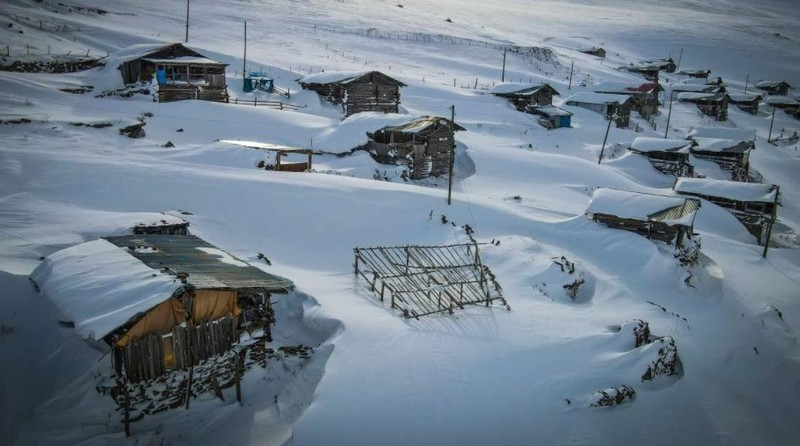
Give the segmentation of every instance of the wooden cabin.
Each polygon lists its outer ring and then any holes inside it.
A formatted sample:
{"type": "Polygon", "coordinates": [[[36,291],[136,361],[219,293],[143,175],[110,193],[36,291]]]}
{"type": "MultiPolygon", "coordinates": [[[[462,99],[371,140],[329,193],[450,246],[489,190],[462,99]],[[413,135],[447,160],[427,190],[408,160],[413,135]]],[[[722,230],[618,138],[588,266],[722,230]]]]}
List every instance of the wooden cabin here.
{"type": "Polygon", "coordinates": [[[315,91],[326,100],[335,104],[341,104],[345,116],[350,116],[354,114],[366,111],[373,111],[387,113],[398,113],[400,101],[400,88],[407,85],[378,71],[370,71],[368,72],[324,72],[312,74],[297,80],[303,89],[315,91]]]}
{"type": "Polygon", "coordinates": [[[694,169],[689,160],[690,149],[693,144],[692,141],[677,139],[669,139],[645,137],[636,137],[629,147],[629,151],[647,158],[654,168],[667,175],[673,175],[677,177],[693,177],[694,169]]]}
{"type": "Polygon", "coordinates": [[[577,50],[580,52],[586,54],[588,54],[602,58],[606,58],[606,51],[604,48],[600,47],[591,47],[589,48],[582,48],[577,50]]]}
{"type": "Polygon", "coordinates": [[[633,99],[629,95],[609,94],[586,92],[582,92],[568,97],[565,101],[565,105],[575,106],[591,110],[600,113],[608,120],[615,120],[617,128],[627,128],[630,124],[630,112],[634,105],[633,99]]]}
{"type": "Polygon", "coordinates": [[[135,45],[125,49],[110,60],[119,62],[118,68],[125,84],[156,81],[158,85],[157,98],[160,103],[180,100],[193,99],[221,102],[228,102],[228,97],[225,73],[227,64],[209,59],[198,52],[179,43],[163,45],[135,45]]]}
{"type": "Polygon", "coordinates": [[[697,158],[706,159],[715,162],[721,168],[730,172],[732,180],[746,182],[750,180],[749,174],[750,170],[749,155],[751,150],[755,149],[755,142],[752,140],[741,140],[698,137],[692,137],[694,143],[690,150],[691,154],[697,158]]]}
{"type": "Polygon", "coordinates": [[[645,63],[659,67],[660,70],[669,73],[674,73],[677,69],[677,65],[671,57],[664,59],[655,59],[649,60],[645,63]]]}
{"type": "Polygon", "coordinates": [[[538,120],[539,124],[548,129],[567,128],[571,127],[571,119],[573,113],[551,105],[546,105],[542,106],[529,106],[528,111],[541,117],[538,120]]]}
{"type": "Polygon", "coordinates": [[[685,92],[677,94],[679,102],[694,103],[702,113],[718,121],[727,121],[728,115],[728,110],[729,96],[724,93],[698,93],[685,92]]]}
{"type": "Polygon", "coordinates": [[[755,115],[758,113],[760,103],[763,98],[761,94],[728,94],[730,99],[730,103],[736,105],[740,109],[748,113],[755,115]]]}
{"type": "Polygon", "coordinates": [[[696,93],[724,93],[723,88],[719,85],[715,84],[701,83],[678,83],[670,86],[670,90],[674,93],[681,93],[685,92],[696,93]]]}
{"type": "Polygon", "coordinates": [[[106,238],[80,244],[52,254],[32,273],[31,278],[42,295],[52,301],[79,335],[86,339],[105,342],[112,347],[112,361],[118,375],[129,383],[151,380],[177,369],[185,369],[231,350],[245,329],[255,334],[261,332],[267,341],[271,341],[270,325],[276,322],[270,298],[272,293],[286,293],[294,287],[291,281],[262,271],[194,236],[188,235],[132,235],[106,238]]]}
{"type": "Polygon", "coordinates": [[[528,111],[528,107],[533,106],[539,106],[552,105],[552,100],[554,95],[559,95],[561,94],[548,84],[545,83],[536,85],[521,83],[502,83],[494,87],[490,90],[490,94],[510,100],[519,111],[528,111]]]}
{"type": "Polygon", "coordinates": [[[677,247],[682,246],[685,238],[691,238],[693,234],[693,225],[697,210],[700,208],[700,200],[690,198],[671,196],[662,196],[603,188],[599,188],[594,192],[586,212],[587,218],[612,228],[634,232],[647,238],[673,244],[677,247]]]}
{"type": "Polygon", "coordinates": [[[152,235],[188,235],[189,222],[181,218],[167,214],[161,214],[160,217],[136,223],[132,230],[132,234],[143,235],[147,234],[152,235]]]}
{"type": "Polygon", "coordinates": [[[626,82],[602,82],[593,86],[593,90],[598,93],[626,95],[630,96],[633,100],[633,106],[639,113],[642,117],[647,118],[658,113],[659,101],[659,94],[664,91],[660,84],[656,83],[626,82]]]}
{"type": "Polygon", "coordinates": [[[651,82],[658,83],[659,79],[659,71],[661,70],[660,65],[652,64],[640,64],[638,65],[632,64],[623,68],[627,70],[627,71],[639,74],[643,76],[647,80],[651,82]]]}
{"type": "Polygon", "coordinates": [[[677,74],[699,79],[707,79],[710,75],[710,70],[706,69],[681,69],[677,74]]]}
{"type": "Polygon", "coordinates": [[[765,243],[767,234],[770,228],[774,224],[779,203],[779,187],[774,185],[759,183],[746,183],[731,181],[693,178],[679,178],[673,187],[677,193],[705,199],[729,210],[747,229],[757,239],[759,244],[765,243]]]}
{"type": "Polygon", "coordinates": [[[786,82],[782,81],[777,81],[763,80],[756,83],[755,87],[771,95],[782,96],[786,96],[791,88],[791,85],[786,82]]]}
{"type": "Polygon", "coordinates": [[[449,173],[451,156],[455,146],[454,131],[462,131],[466,129],[445,118],[425,116],[400,125],[388,126],[367,134],[369,141],[365,147],[378,162],[390,164],[408,164],[411,179],[421,179],[433,176],[445,175],[449,173]]]}
{"type": "Polygon", "coordinates": [[[767,104],[776,108],[784,110],[787,114],[794,115],[800,112],[800,100],[789,96],[779,96],[771,95],[766,99],[767,104]]]}

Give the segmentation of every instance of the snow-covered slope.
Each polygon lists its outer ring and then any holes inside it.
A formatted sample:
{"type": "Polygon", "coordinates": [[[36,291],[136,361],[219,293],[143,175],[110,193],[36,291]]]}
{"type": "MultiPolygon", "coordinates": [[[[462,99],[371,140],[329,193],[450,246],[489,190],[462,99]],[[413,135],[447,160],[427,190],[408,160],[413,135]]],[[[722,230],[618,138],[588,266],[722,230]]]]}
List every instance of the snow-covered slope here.
{"type": "MultiPolygon", "coordinates": [[[[749,232],[724,209],[704,201],[694,224],[703,241],[700,266],[682,267],[668,246],[593,223],[583,215],[596,187],[670,195],[674,179],[655,170],[644,158],[624,150],[637,137],[664,137],[668,98],[652,125],[634,113],[632,129],[611,128],[602,163],[597,164],[607,124],[599,113],[571,106],[573,128],[548,131],[487,89],[500,81],[504,45],[515,46],[507,55],[506,82],[548,82],[561,93],[555,103],[600,81],[638,81],[642,77],[616,68],[648,58],[682,57],[682,66],[709,68],[736,92],[760,79],[780,79],[800,86],[800,33],[796,8],[791,1],[556,1],[392,0],[229,0],[191,3],[190,46],[225,63],[232,98],[288,101],[301,107],[295,111],[191,101],[156,104],[149,95],[95,97],[123,85],[115,66],[68,74],[0,72],[0,340],[0,444],[610,444],[790,445],[799,437],[800,354],[796,334],[800,328],[800,194],[798,145],[768,145],[771,107],[751,116],[731,106],[729,122],[715,124],[689,104],[673,103],[668,137],[681,138],[699,124],[756,130],[751,162],[768,183],[780,185],[782,207],[767,259],[749,232]],[[49,253],[102,236],[121,234],[151,212],[182,211],[193,233],[237,256],[293,280],[297,292],[278,298],[275,345],[312,345],[316,351],[304,368],[276,363],[247,375],[243,408],[226,392],[226,403],[208,396],[192,406],[155,415],[133,425],[134,438],[126,439],[112,400],[95,389],[110,369],[108,358],[58,322],[62,315],[32,289],[26,277],[49,253]],[[394,167],[378,164],[364,151],[338,157],[366,141],[365,132],[406,120],[403,116],[369,114],[343,119],[339,109],[300,89],[296,79],[322,70],[381,70],[409,85],[401,90],[401,113],[447,116],[453,104],[459,125],[453,205],[447,206],[445,180],[404,182],[394,167]],[[463,226],[470,226],[511,307],[470,307],[455,314],[404,320],[353,277],[353,247],[467,242],[463,226]],[[328,153],[314,157],[315,174],[257,170],[258,161],[273,162],[275,155],[230,140],[314,148],[328,153]],[[626,321],[646,320],[653,335],[671,337],[682,362],[680,373],[643,382],[642,377],[668,342],[636,346],[626,321]],[[241,91],[243,21],[248,23],[247,67],[270,73],[291,98],[241,91]],[[638,392],[632,403],[610,408],[590,407],[594,392],[618,385],[630,385],[638,392]],[[144,120],[145,138],[127,139],[117,130],[144,120]],[[576,51],[595,44],[609,51],[605,60],[576,51]],[[564,289],[578,277],[585,281],[573,300],[564,289]],[[575,264],[575,276],[559,268],[562,256],[575,264]],[[64,92],[88,86],[94,89],[85,95],[64,92]],[[271,267],[258,260],[258,252],[268,255],[271,267]]],[[[0,54],[8,45],[6,64],[68,53],[104,57],[132,44],[183,41],[186,3],[182,1],[9,0],[0,5],[0,54]]],[[[778,110],[772,136],[800,129],[800,122],[778,110]]],[[[718,180],[726,175],[714,164],[694,159],[698,172],[718,180]]],[[[666,87],[685,78],[663,75],[666,87]]]]}

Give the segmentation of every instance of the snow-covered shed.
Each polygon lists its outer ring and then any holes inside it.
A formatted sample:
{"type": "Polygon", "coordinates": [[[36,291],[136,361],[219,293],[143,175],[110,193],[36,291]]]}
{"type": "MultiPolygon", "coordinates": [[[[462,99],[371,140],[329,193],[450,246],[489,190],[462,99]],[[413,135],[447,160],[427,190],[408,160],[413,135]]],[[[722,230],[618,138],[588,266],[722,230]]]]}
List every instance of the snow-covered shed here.
{"type": "Polygon", "coordinates": [[[162,213],[161,215],[145,220],[141,220],[136,223],[132,229],[133,234],[149,234],[172,235],[188,235],[189,222],[179,217],[170,214],[162,213]]]}
{"type": "Polygon", "coordinates": [[[378,71],[359,72],[347,71],[331,71],[311,74],[297,80],[303,89],[311,90],[316,92],[329,102],[342,105],[346,117],[360,112],[373,111],[388,113],[398,113],[400,101],[400,94],[399,89],[407,85],[378,71]]]}
{"type": "Polygon", "coordinates": [[[789,90],[792,88],[791,85],[784,81],[763,80],[756,83],[755,87],[771,95],[775,95],[782,96],[788,95],[789,90]]]}
{"type": "Polygon", "coordinates": [[[717,164],[723,169],[728,170],[731,174],[731,179],[735,181],[748,181],[750,168],[749,159],[750,151],[755,148],[755,144],[753,140],[745,139],[728,139],[699,137],[695,136],[690,138],[694,143],[690,150],[694,157],[711,160],[717,164]]]}
{"type": "Polygon", "coordinates": [[[659,72],[661,69],[661,64],[646,63],[644,64],[632,64],[623,68],[628,71],[636,73],[641,75],[647,80],[653,82],[659,82],[659,72]]]}
{"type": "Polygon", "coordinates": [[[617,82],[607,81],[596,84],[593,88],[593,91],[600,93],[624,95],[630,96],[633,100],[634,108],[639,112],[641,116],[646,118],[658,113],[659,99],[660,92],[664,91],[663,87],[657,82],[617,82]]]}
{"type": "Polygon", "coordinates": [[[602,58],[606,58],[606,52],[605,48],[592,46],[593,47],[579,48],[578,50],[579,52],[595,56],[602,58]]]}
{"type": "Polygon", "coordinates": [[[715,84],[699,83],[701,84],[693,83],[677,83],[670,86],[672,93],[681,93],[685,92],[698,93],[721,93],[722,89],[720,85],[715,84]]]}
{"type": "Polygon", "coordinates": [[[630,112],[633,107],[633,100],[629,95],[613,94],[607,94],[591,92],[579,92],[565,99],[565,105],[581,107],[600,113],[608,120],[615,120],[617,128],[625,128],[629,126],[630,122],[630,112]]]}
{"type": "Polygon", "coordinates": [[[800,101],[796,98],[789,96],[782,96],[772,95],[767,98],[767,103],[772,106],[784,110],[788,114],[794,115],[800,112],[800,101]]]}
{"type": "Polygon", "coordinates": [[[759,243],[763,243],[768,232],[776,218],[779,195],[779,189],[778,185],[695,178],[679,178],[672,188],[679,194],[700,197],[727,209],[756,237],[759,243]]]}
{"type": "Polygon", "coordinates": [[[604,188],[599,188],[594,192],[585,215],[592,220],[613,228],[631,231],[649,238],[681,246],[684,238],[692,236],[694,219],[697,211],[700,207],[700,200],[676,196],[663,196],[604,188]]]}
{"type": "Polygon", "coordinates": [[[111,56],[108,63],[119,69],[125,85],[141,81],[150,82],[155,78],[158,84],[158,101],[164,102],[188,99],[196,99],[223,102],[228,100],[225,72],[227,64],[210,59],[198,52],[179,43],[171,44],[141,44],[128,47],[111,56]]]}
{"type": "Polygon", "coordinates": [[[552,99],[554,95],[560,95],[560,93],[548,84],[544,83],[540,84],[518,83],[502,83],[493,87],[489,92],[494,95],[500,97],[510,100],[519,111],[527,111],[530,106],[552,105],[552,99]]]}
{"type": "Polygon", "coordinates": [[[538,106],[530,107],[529,112],[540,116],[538,122],[543,126],[549,129],[563,128],[567,128],[571,127],[571,119],[573,113],[552,105],[547,105],[543,106],[538,106]]]}
{"type": "Polygon", "coordinates": [[[728,117],[728,104],[730,100],[729,96],[724,93],[705,93],[683,92],[678,94],[678,98],[679,102],[694,103],[700,111],[704,114],[711,117],[717,121],[726,121],[728,117]]]}
{"type": "Polygon", "coordinates": [[[710,70],[706,69],[698,69],[689,68],[685,69],[681,69],[677,74],[687,76],[692,78],[707,79],[710,74],[710,70]]]}
{"type": "Polygon", "coordinates": [[[183,369],[230,350],[244,328],[264,328],[266,338],[270,339],[270,326],[275,320],[270,299],[271,293],[287,293],[293,286],[291,281],[262,271],[192,235],[132,235],[105,238],[80,244],[57,252],[47,257],[30,276],[42,295],[52,301],[81,337],[105,342],[112,347],[114,367],[131,382],[152,379],[174,369],[183,369]]]}
{"type": "Polygon", "coordinates": [[[648,64],[658,66],[660,70],[664,71],[668,73],[673,73],[677,70],[677,65],[671,57],[664,59],[652,59],[645,62],[648,64]]]}
{"type": "Polygon", "coordinates": [[[395,164],[400,163],[408,165],[411,178],[417,179],[448,174],[450,169],[450,160],[454,145],[454,131],[465,131],[465,128],[442,117],[423,116],[398,125],[387,126],[373,132],[367,132],[368,139],[367,148],[379,162],[395,164]]]}
{"type": "Polygon", "coordinates": [[[698,138],[709,138],[726,139],[751,141],[755,143],[756,137],[756,133],[754,129],[747,129],[726,127],[710,126],[697,126],[692,128],[687,134],[687,138],[691,139],[698,138]]]}
{"type": "Polygon", "coordinates": [[[758,113],[759,105],[763,98],[761,94],[749,93],[747,94],[729,94],[730,103],[734,104],[740,109],[754,115],[758,113]]]}
{"type": "Polygon", "coordinates": [[[678,177],[693,176],[693,167],[689,161],[690,149],[694,143],[692,141],[683,139],[669,139],[646,137],[636,137],[629,147],[629,151],[646,157],[654,167],[661,172],[670,175],[678,177]]]}

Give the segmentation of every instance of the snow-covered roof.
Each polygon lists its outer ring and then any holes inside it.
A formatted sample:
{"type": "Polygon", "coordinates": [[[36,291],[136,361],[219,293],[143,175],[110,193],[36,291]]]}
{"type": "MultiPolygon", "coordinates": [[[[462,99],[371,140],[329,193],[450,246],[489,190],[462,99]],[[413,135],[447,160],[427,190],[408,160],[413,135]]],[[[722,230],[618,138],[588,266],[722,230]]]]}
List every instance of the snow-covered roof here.
{"type": "Polygon", "coordinates": [[[362,76],[368,72],[364,71],[325,71],[323,72],[315,73],[307,75],[297,80],[300,83],[317,83],[319,84],[336,83],[362,76]]]}
{"type": "Polygon", "coordinates": [[[577,103],[598,104],[624,103],[630,100],[629,95],[609,94],[590,92],[579,92],[565,99],[565,103],[569,105],[577,103]]]}
{"type": "Polygon", "coordinates": [[[679,178],[673,187],[675,191],[679,193],[721,198],[738,201],[747,202],[761,202],[774,203],[776,198],[777,188],[775,185],[759,183],[750,183],[722,180],[699,178],[679,178]]]}
{"type": "Polygon", "coordinates": [[[686,68],[685,69],[681,69],[678,73],[678,74],[687,75],[702,74],[706,74],[710,73],[710,69],[708,69],[686,68]]]}
{"type": "Polygon", "coordinates": [[[587,214],[603,214],[643,221],[659,221],[674,224],[690,224],[699,206],[699,201],[677,196],[664,196],[603,188],[598,188],[594,193],[586,211],[587,214]]]}
{"type": "Polygon", "coordinates": [[[549,105],[544,106],[536,106],[530,108],[535,112],[547,116],[573,116],[573,113],[570,112],[555,106],[549,105]]]}
{"type": "Polygon", "coordinates": [[[183,64],[206,65],[228,65],[205,57],[181,56],[183,57],[169,58],[144,58],[143,60],[153,63],[158,64],[183,64]]]}
{"type": "Polygon", "coordinates": [[[682,83],[680,84],[675,84],[671,86],[671,90],[675,92],[695,92],[710,93],[714,93],[720,90],[720,88],[718,85],[710,84],[694,84],[682,83]]]}
{"type": "MultiPolygon", "coordinates": [[[[137,59],[146,57],[146,56],[162,49],[176,45],[182,45],[178,43],[150,43],[146,44],[138,44],[129,46],[118,51],[110,55],[105,61],[106,65],[115,69],[124,63],[137,59]]],[[[183,45],[185,47],[199,54],[200,52],[190,47],[183,45]]]]}
{"type": "Polygon", "coordinates": [[[783,81],[767,80],[763,80],[758,82],[754,85],[758,88],[767,88],[776,87],[784,84],[788,86],[790,85],[787,82],[783,81]]]}
{"type": "Polygon", "coordinates": [[[127,249],[119,247],[105,240],[101,239],[80,244],[57,252],[47,257],[31,274],[31,278],[37,285],[42,295],[50,300],[74,325],[76,332],[84,338],[99,340],[127,322],[136,315],[150,309],[171,297],[182,285],[174,276],[152,269],[128,253],[127,249]]]}
{"type": "Polygon", "coordinates": [[[495,85],[489,92],[496,95],[507,95],[511,94],[518,95],[532,95],[544,89],[548,88],[557,93],[552,87],[544,83],[540,84],[522,83],[500,83],[502,84],[495,85]]]}
{"type": "Polygon", "coordinates": [[[694,128],[687,134],[687,138],[698,138],[702,137],[707,138],[729,139],[755,141],[756,133],[754,129],[727,128],[725,127],[698,126],[694,128]]]}
{"type": "Polygon", "coordinates": [[[727,95],[723,93],[712,93],[690,92],[682,92],[677,95],[678,101],[697,101],[701,100],[712,101],[722,101],[727,98],[727,95]]]}
{"type": "Polygon", "coordinates": [[[668,139],[648,137],[636,137],[630,146],[630,149],[640,152],[669,152],[688,153],[689,150],[693,143],[684,139],[668,139]]]}
{"type": "Polygon", "coordinates": [[[606,81],[594,85],[592,88],[595,92],[602,93],[622,94],[627,95],[638,93],[649,93],[658,88],[658,84],[651,82],[628,82],[606,81]]]}
{"type": "Polygon", "coordinates": [[[755,148],[753,140],[722,139],[718,138],[695,137],[691,139],[697,144],[692,149],[693,151],[712,152],[742,153],[755,148]]]}
{"type": "MultiPolygon", "coordinates": [[[[422,131],[431,126],[437,125],[446,126],[450,126],[450,119],[439,117],[423,116],[423,117],[413,119],[405,123],[397,125],[387,126],[379,130],[382,131],[390,131],[404,133],[417,133],[422,131]]],[[[455,131],[462,131],[466,129],[453,122],[455,131]]]]}
{"type": "Polygon", "coordinates": [[[761,100],[763,97],[759,94],[754,94],[748,93],[746,94],[728,94],[732,102],[749,102],[757,100],[761,100]]]}
{"type": "Polygon", "coordinates": [[[787,106],[793,106],[800,105],[800,101],[797,99],[790,96],[769,96],[766,100],[768,104],[772,105],[787,106]]]}

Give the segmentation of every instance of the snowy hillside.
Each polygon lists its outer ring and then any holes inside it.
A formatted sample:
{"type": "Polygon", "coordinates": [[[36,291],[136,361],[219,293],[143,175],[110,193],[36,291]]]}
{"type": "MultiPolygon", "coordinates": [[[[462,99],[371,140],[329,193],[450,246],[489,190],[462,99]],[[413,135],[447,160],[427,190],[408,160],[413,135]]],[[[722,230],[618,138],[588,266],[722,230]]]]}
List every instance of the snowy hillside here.
{"type": "MultiPolygon", "coordinates": [[[[600,113],[563,103],[571,94],[591,92],[595,82],[645,82],[641,75],[619,68],[651,59],[673,57],[684,68],[707,68],[734,93],[752,92],[757,80],[783,80],[800,92],[800,16],[791,0],[644,1],[304,0],[229,0],[191,2],[188,46],[227,65],[228,103],[198,101],[154,102],[152,92],[125,90],[118,66],[126,48],[134,44],[184,42],[186,2],[170,0],[4,0],[0,6],[0,64],[99,60],[97,67],[72,73],[0,71],[0,444],[233,444],[237,445],[404,444],[582,444],[793,445],[800,439],[800,352],[796,336],[800,331],[800,145],[789,137],[800,129],[800,121],[763,102],[755,115],[731,105],[727,122],[715,122],[690,103],[669,100],[673,84],[693,82],[676,73],[661,73],[662,106],[650,122],[633,111],[630,128],[611,127],[600,159],[607,122],[600,113]],[[190,222],[190,232],[267,272],[287,277],[297,286],[293,293],[274,296],[277,322],[271,347],[310,346],[311,356],[276,355],[245,374],[243,407],[228,389],[199,396],[190,406],[149,415],[132,424],[133,437],[127,438],[114,399],[103,393],[112,370],[106,347],[85,342],[53,304],[35,290],[28,277],[47,255],[100,237],[125,234],[145,220],[179,217],[190,222]],[[754,236],[727,210],[704,199],[693,223],[701,243],[699,263],[683,266],[669,245],[593,222],[584,215],[597,188],[673,196],[674,177],[657,171],[646,158],[626,150],[637,137],[681,139],[701,125],[756,133],[750,164],[767,184],[780,186],[780,204],[767,257],[754,236]],[[480,257],[499,283],[508,305],[470,306],[454,312],[407,319],[354,274],[354,247],[467,244],[473,238],[480,243],[480,257]],[[401,166],[379,164],[363,149],[368,133],[421,116],[449,116],[453,105],[458,126],[452,204],[447,205],[447,178],[408,181],[401,166]],[[399,114],[362,113],[344,118],[342,110],[296,82],[308,73],[379,70],[403,82],[399,114]],[[508,101],[488,92],[501,81],[504,48],[507,52],[505,82],[549,84],[559,92],[553,104],[572,113],[571,128],[544,129],[533,114],[521,113],[508,101]],[[274,146],[315,150],[312,172],[269,171],[256,166],[275,163],[274,146]],[[242,92],[244,21],[247,25],[247,68],[271,75],[281,93],[242,92]],[[616,393],[625,385],[636,394],[616,407],[597,407],[603,391],[616,393]],[[119,129],[144,123],[144,138],[127,138],[119,129]],[[604,60],[577,50],[600,45],[608,52],[604,60]],[[251,106],[254,101],[281,101],[286,107],[251,106]]],[[[688,155],[697,176],[726,181],[731,175],[712,161],[688,155]]],[[[306,154],[291,153],[288,161],[304,161],[306,154]]]]}

